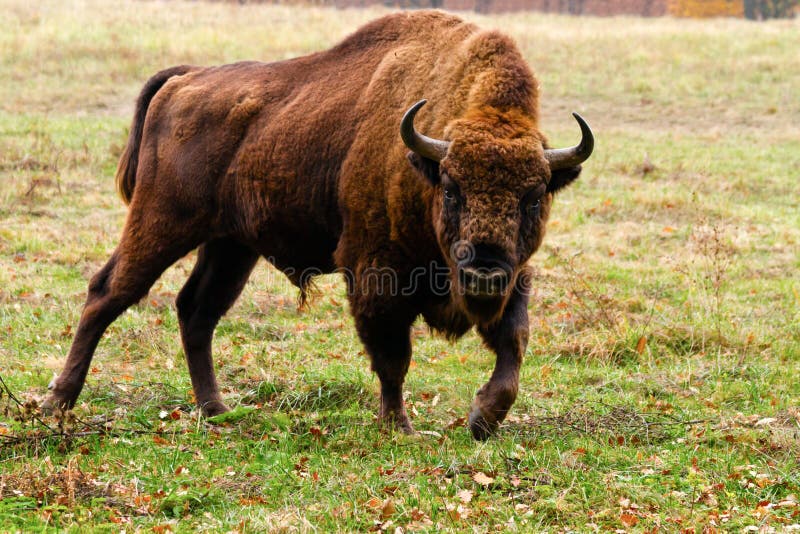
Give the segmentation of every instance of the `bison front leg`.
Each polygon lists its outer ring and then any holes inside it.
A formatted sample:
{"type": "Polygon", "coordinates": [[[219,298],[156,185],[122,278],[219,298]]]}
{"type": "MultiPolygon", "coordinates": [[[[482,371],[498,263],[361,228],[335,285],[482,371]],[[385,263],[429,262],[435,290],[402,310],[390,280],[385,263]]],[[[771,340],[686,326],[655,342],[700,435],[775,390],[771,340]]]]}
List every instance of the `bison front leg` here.
{"type": "Polygon", "coordinates": [[[403,384],[409,367],[411,355],[410,328],[413,320],[392,316],[370,317],[356,316],[356,326],[360,337],[371,359],[372,369],[379,377],[381,390],[379,420],[383,424],[394,427],[407,434],[415,433],[406,411],[403,399],[403,384]]]}
{"type": "Polygon", "coordinates": [[[486,345],[495,352],[497,357],[495,368],[490,379],[478,392],[473,402],[469,416],[470,431],[475,439],[484,440],[494,433],[507,414],[516,399],[519,386],[519,373],[529,334],[529,325],[527,311],[528,295],[515,290],[500,320],[492,325],[477,328],[486,345]]]}

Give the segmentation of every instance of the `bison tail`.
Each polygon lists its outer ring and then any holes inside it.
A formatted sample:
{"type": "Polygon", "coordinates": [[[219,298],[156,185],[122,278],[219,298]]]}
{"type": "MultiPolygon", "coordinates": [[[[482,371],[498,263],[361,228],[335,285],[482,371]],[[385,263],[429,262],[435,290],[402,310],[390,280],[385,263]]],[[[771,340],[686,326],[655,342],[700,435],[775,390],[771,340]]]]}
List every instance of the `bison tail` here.
{"type": "Polygon", "coordinates": [[[149,79],[144,86],[138,98],[127,144],[120,158],[115,179],[118,191],[126,204],[130,203],[134,191],[140,146],[144,128],[144,124],[150,102],[156,94],[171,77],[183,75],[194,68],[190,66],[182,65],[160,71],[149,79]]]}

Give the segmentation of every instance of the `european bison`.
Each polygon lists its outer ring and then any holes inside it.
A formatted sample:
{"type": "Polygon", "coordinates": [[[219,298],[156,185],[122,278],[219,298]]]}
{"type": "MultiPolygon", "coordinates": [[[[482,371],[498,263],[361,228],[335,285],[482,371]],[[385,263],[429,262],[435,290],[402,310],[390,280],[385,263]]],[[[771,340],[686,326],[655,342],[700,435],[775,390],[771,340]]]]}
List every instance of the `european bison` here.
{"type": "Polygon", "coordinates": [[[401,391],[411,358],[410,327],[419,314],[436,331],[455,339],[474,327],[498,357],[492,377],[478,392],[468,419],[474,438],[486,439],[504,418],[517,395],[519,371],[528,338],[526,263],[542,241],[554,193],[577,178],[594,145],[591,130],[577,114],[583,140],[574,148],[550,149],[538,126],[538,83],[512,40],[498,31],[483,31],[459,18],[435,11],[391,14],[369,23],[330,50],[278,63],[243,62],[216,67],[177,66],[154,75],[139,95],[129,138],[117,171],[118,188],[130,208],[119,246],[89,284],[88,296],[64,370],[54,382],[44,408],[72,407],[82,389],[94,350],[107,326],[143,296],[166,268],[198,246],[197,264],[176,300],[183,345],[198,406],[209,416],[226,411],[212,365],[211,342],[215,326],[239,295],[260,255],[266,258],[300,288],[302,298],[313,274],[344,272],[356,327],[381,383],[380,420],[412,433],[401,391]]]}

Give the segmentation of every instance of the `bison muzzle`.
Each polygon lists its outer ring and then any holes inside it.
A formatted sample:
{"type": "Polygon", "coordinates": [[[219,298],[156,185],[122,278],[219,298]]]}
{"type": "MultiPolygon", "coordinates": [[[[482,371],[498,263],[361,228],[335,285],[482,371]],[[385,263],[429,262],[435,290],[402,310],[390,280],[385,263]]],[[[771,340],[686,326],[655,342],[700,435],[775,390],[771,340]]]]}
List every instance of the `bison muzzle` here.
{"type": "Polygon", "coordinates": [[[354,323],[380,381],[380,420],[413,433],[401,393],[411,357],[410,329],[417,316],[450,339],[464,335],[473,325],[497,358],[491,378],[477,393],[468,419],[474,438],[484,439],[494,432],[517,397],[520,369],[528,338],[529,259],[542,242],[554,194],[577,178],[594,145],[591,130],[577,114],[583,140],[575,147],[552,150],[538,127],[538,83],[513,41],[498,31],[484,31],[457,18],[434,10],[389,15],[369,23],[330,50],[276,63],[244,62],[216,67],[179,66],[157,73],[145,85],[138,99],[129,138],[117,171],[117,187],[130,208],[121,239],[106,265],[94,276],[64,369],[53,383],[45,408],[72,407],[81,392],[94,351],[104,331],[123,311],[143,297],[166,268],[198,247],[197,262],[176,302],[182,341],[197,402],[207,416],[226,412],[213,369],[211,344],[215,326],[239,295],[259,257],[267,259],[305,293],[313,274],[344,272],[354,323]],[[391,285],[377,283],[375,273],[388,274],[391,285]]]}

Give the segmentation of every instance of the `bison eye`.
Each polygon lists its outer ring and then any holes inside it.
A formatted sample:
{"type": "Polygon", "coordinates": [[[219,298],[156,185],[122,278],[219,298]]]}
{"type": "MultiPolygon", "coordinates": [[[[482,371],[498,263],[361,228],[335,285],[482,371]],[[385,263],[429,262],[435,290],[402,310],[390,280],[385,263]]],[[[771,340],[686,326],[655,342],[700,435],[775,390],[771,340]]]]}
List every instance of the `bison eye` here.
{"type": "Polygon", "coordinates": [[[541,206],[542,199],[545,193],[545,185],[540,186],[530,190],[524,195],[521,201],[520,208],[524,217],[533,220],[538,219],[541,206]]]}
{"type": "Polygon", "coordinates": [[[445,208],[456,209],[460,206],[462,199],[458,185],[445,176],[443,180],[443,195],[445,208]]]}
{"type": "Polygon", "coordinates": [[[533,201],[527,203],[526,210],[527,216],[533,219],[538,217],[541,205],[541,197],[533,201]]]}

